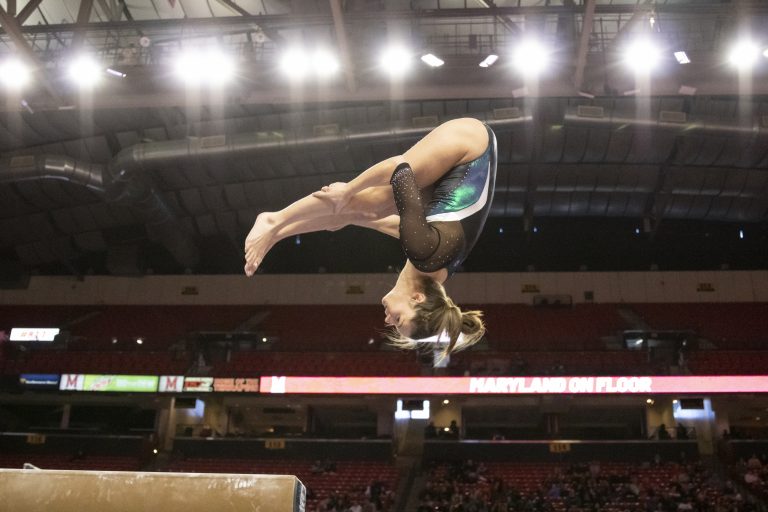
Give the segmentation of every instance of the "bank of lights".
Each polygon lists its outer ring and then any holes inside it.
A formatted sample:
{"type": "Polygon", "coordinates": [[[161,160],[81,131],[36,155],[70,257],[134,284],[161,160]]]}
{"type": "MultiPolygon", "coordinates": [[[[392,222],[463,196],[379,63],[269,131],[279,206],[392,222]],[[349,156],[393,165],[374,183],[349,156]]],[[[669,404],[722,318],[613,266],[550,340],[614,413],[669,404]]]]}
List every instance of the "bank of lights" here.
{"type": "Polygon", "coordinates": [[[82,88],[92,88],[100,82],[104,74],[104,69],[97,63],[95,59],[89,56],[78,56],[70,63],[69,70],[69,79],[82,88]]]}
{"type": "Polygon", "coordinates": [[[17,59],[10,59],[0,63],[0,81],[2,82],[3,86],[9,89],[20,89],[29,83],[31,74],[29,68],[21,61],[17,59]]]}
{"type": "Polygon", "coordinates": [[[741,40],[734,44],[729,51],[728,58],[729,63],[740,70],[750,70],[756,63],[760,54],[758,46],[754,43],[748,40],[741,40]]]}
{"type": "Polygon", "coordinates": [[[406,74],[412,66],[412,55],[405,47],[398,45],[394,45],[384,49],[380,56],[379,61],[380,67],[384,72],[392,77],[400,77],[406,74]]]}
{"type": "Polygon", "coordinates": [[[175,63],[174,70],[178,79],[190,86],[222,86],[233,79],[235,71],[235,64],[232,57],[216,49],[205,51],[195,51],[189,50],[179,55],[175,63]]]}
{"type": "Polygon", "coordinates": [[[341,67],[338,58],[332,53],[325,49],[319,49],[311,53],[299,48],[291,48],[284,53],[280,60],[280,68],[283,74],[294,80],[299,80],[304,78],[311,74],[321,78],[329,77],[337,73],[341,67]]]}
{"type": "MultiPolygon", "coordinates": [[[[661,56],[659,49],[651,40],[645,39],[640,39],[633,42],[625,49],[624,56],[624,65],[638,73],[646,73],[652,71],[659,63],[661,56]]],[[[679,57],[678,62],[682,63],[679,57]]]]}
{"type": "Polygon", "coordinates": [[[514,49],[513,56],[513,65],[519,72],[527,76],[537,76],[543,72],[547,67],[549,63],[549,50],[539,42],[535,40],[524,40],[514,49]]]}

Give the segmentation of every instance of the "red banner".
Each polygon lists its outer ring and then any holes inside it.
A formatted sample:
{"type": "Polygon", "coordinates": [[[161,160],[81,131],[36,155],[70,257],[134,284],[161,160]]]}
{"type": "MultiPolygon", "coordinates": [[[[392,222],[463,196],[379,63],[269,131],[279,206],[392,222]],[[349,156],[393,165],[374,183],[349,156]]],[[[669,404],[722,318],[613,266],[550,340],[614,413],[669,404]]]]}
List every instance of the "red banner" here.
{"type": "Polygon", "coordinates": [[[654,394],[677,393],[768,393],[768,375],[754,376],[670,376],[576,377],[300,377],[278,376],[262,377],[260,387],[262,393],[310,394],[386,394],[395,395],[498,394],[654,394]]]}

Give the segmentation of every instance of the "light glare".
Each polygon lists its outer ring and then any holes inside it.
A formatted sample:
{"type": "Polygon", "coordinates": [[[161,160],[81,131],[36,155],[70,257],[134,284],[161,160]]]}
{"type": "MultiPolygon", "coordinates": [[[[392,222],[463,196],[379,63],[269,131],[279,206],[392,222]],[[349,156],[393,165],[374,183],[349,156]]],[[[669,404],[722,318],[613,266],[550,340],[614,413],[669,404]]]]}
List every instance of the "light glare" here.
{"type": "Polygon", "coordinates": [[[6,88],[13,89],[21,89],[30,81],[30,71],[24,63],[16,59],[11,59],[0,64],[0,80],[6,88]]]}
{"type": "Polygon", "coordinates": [[[290,78],[297,80],[303,78],[307,71],[308,65],[308,59],[305,53],[300,49],[294,48],[286,51],[283,55],[280,62],[280,68],[282,72],[290,78]]]}
{"type": "Polygon", "coordinates": [[[740,41],[733,46],[729,54],[728,59],[732,65],[741,70],[747,70],[752,68],[756,62],[759,56],[759,49],[752,41],[740,41]]]}
{"type": "Polygon", "coordinates": [[[431,53],[429,53],[422,56],[421,59],[424,63],[431,67],[439,67],[443,65],[444,61],[438,57],[431,53]]]}
{"type": "Polygon", "coordinates": [[[235,69],[234,63],[231,57],[215,50],[203,52],[196,52],[188,51],[179,56],[175,65],[175,72],[178,78],[190,86],[211,85],[219,86],[225,84],[233,78],[235,69]]]}
{"type": "Polygon", "coordinates": [[[626,50],[624,56],[625,65],[636,72],[649,72],[655,68],[658,64],[660,59],[660,53],[656,45],[652,42],[646,39],[642,39],[633,42],[626,50]]]}
{"type": "Polygon", "coordinates": [[[326,77],[334,75],[339,70],[340,66],[338,59],[332,53],[327,50],[322,49],[315,52],[313,62],[314,69],[317,75],[321,77],[326,77]]]}
{"type": "Polygon", "coordinates": [[[92,87],[99,83],[103,75],[103,71],[93,58],[86,56],[82,56],[75,59],[71,64],[69,70],[69,76],[75,83],[82,87],[92,87]]]}
{"type": "Polygon", "coordinates": [[[393,46],[386,49],[382,54],[380,58],[380,64],[383,70],[391,76],[396,77],[404,75],[411,67],[412,63],[411,54],[403,46],[393,46]]]}
{"type": "Polygon", "coordinates": [[[547,67],[549,60],[549,53],[545,47],[539,42],[533,40],[524,41],[515,49],[513,57],[513,65],[522,73],[529,76],[534,76],[539,74],[547,67]]]}

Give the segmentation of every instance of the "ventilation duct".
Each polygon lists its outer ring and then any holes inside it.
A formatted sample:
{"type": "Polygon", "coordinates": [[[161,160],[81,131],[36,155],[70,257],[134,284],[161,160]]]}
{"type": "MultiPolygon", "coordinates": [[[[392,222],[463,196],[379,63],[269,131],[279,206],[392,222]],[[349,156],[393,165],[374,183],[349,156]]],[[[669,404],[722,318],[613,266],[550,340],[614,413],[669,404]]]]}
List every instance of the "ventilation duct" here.
{"type": "Polygon", "coordinates": [[[130,207],[145,221],[147,231],[150,237],[163,245],[182,266],[193,269],[199,261],[199,251],[187,230],[180,223],[170,207],[145,178],[141,176],[118,175],[117,180],[109,173],[105,173],[103,165],[80,161],[67,156],[57,155],[23,155],[0,160],[0,183],[6,183],[47,179],[56,179],[83,186],[102,195],[109,201],[122,203],[130,207]]]}
{"type": "Polygon", "coordinates": [[[47,179],[61,180],[84,186],[91,190],[100,193],[104,193],[103,174],[103,165],[79,161],[67,156],[37,155],[26,155],[24,156],[16,156],[0,160],[0,183],[6,183],[47,179]]]}
{"type": "MultiPolygon", "coordinates": [[[[137,144],[120,152],[108,167],[115,180],[138,171],[147,171],[165,163],[186,159],[211,158],[221,156],[232,156],[280,150],[289,151],[299,148],[304,149],[319,146],[377,141],[385,139],[410,138],[421,136],[431,131],[434,127],[410,127],[406,126],[375,129],[364,131],[342,130],[337,133],[332,130],[315,131],[310,137],[280,132],[255,132],[228,136],[220,135],[209,137],[194,138],[137,144]]],[[[532,115],[521,112],[517,118],[496,119],[490,114],[485,123],[494,128],[502,128],[532,122],[532,115]]]]}
{"type": "Polygon", "coordinates": [[[564,117],[565,125],[582,126],[606,127],[617,128],[621,127],[650,128],[659,128],[693,134],[701,134],[735,136],[754,136],[760,134],[761,126],[753,120],[750,124],[746,125],[735,120],[731,121],[713,117],[704,117],[692,118],[681,112],[660,111],[658,118],[630,116],[600,107],[588,107],[580,106],[576,108],[567,108],[564,117]],[[597,109],[603,111],[602,116],[596,115],[597,109]],[[588,112],[595,115],[587,115],[588,112]]]}

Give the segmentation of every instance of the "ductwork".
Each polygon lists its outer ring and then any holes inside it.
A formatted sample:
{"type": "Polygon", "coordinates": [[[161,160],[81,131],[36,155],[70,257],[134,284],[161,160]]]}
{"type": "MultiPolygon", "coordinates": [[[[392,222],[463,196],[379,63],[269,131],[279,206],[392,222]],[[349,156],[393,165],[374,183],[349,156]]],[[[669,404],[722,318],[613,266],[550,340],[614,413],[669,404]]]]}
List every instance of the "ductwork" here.
{"type": "Polygon", "coordinates": [[[79,161],[67,156],[41,155],[28,155],[26,156],[16,156],[0,160],[0,183],[6,183],[47,179],[61,180],[81,185],[95,192],[104,193],[103,174],[103,165],[79,161]]]}
{"type": "MultiPolygon", "coordinates": [[[[373,129],[364,131],[342,130],[336,125],[323,125],[310,136],[278,132],[257,132],[229,135],[222,135],[157,142],[142,143],[122,150],[111,163],[109,167],[111,175],[115,179],[140,171],[153,169],[162,164],[183,159],[195,159],[242,155],[273,151],[289,151],[296,148],[309,149],[320,146],[349,144],[403,138],[414,138],[424,135],[433,129],[438,123],[429,126],[419,127],[396,127],[373,129]]],[[[491,114],[485,122],[494,129],[530,123],[533,117],[515,108],[497,110],[497,116],[510,116],[506,118],[495,118],[491,114]]]]}
{"type": "Polygon", "coordinates": [[[0,160],[0,183],[6,183],[47,179],[61,180],[83,186],[103,196],[111,202],[120,202],[132,208],[145,222],[150,237],[165,246],[178,262],[186,268],[194,268],[199,261],[199,251],[190,234],[180,223],[167,203],[147,181],[143,176],[126,176],[122,179],[113,179],[110,173],[106,173],[103,165],[80,161],[67,156],[57,155],[23,155],[0,160]]]}

